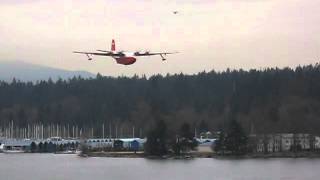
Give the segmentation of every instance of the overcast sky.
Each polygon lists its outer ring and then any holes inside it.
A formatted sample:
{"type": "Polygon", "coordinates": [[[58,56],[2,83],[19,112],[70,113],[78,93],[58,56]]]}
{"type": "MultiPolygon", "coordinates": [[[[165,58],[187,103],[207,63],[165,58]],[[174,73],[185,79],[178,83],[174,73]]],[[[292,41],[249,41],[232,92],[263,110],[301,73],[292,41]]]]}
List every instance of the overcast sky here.
{"type": "Polygon", "coordinates": [[[247,69],[254,68],[294,66],[319,62],[320,56],[320,0],[189,0],[178,0],[174,1],[159,0],[153,1],[139,0],[14,0],[0,0],[0,60],[13,61],[20,60],[32,63],[71,70],[85,70],[95,73],[99,72],[106,75],[111,75],[156,74],[177,73],[181,72],[190,74],[200,72],[198,71],[223,70],[227,68],[247,69]],[[137,62],[130,66],[118,65],[112,58],[104,57],[94,57],[94,61],[88,61],[85,56],[71,53],[75,50],[86,51],[93,51],[97,49],[109,49],[112,37],[116,40],[117,49],[132,51],[140,50],[161,51],[179,51],[179,54],[169,56],[167,61],[162,62],[160,56],[139,58],[137,62]],[[179,11],[178,15],[172,12],[179,11]]]}

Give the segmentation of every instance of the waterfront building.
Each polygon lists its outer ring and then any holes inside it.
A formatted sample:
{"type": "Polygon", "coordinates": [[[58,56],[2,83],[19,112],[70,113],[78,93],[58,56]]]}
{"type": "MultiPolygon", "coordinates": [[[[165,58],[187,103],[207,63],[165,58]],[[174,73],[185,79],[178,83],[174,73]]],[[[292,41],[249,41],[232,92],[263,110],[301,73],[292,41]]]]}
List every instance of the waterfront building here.
{"type": "Polygon", "coordinates": [[[93,149],[100,148],[112,148],[113,146],[113,141],[115,140],[111,139],[104,139],[94,138],[96,139],[90,138],[92,139],[88,139],[84,140],[84,144],[86,144],[89,148],[93,149]]]}
{"type": "Polygon", "coordinates": [[[214,146],[216,139],[209,138],[205,138],[199,137],[201,138],[196,138],[197,144],[198,142],[198,146],[197,148],[199,152],[212,152],[212,147],[214,146]]]}
{"type": "Polygon", "coordinates": [[[93,139],[88,139],[84,140],[84,144],[85,144],[91,149],[105,149],[124,150],[128,150],[132,151],[143,150],[146,139],[136,138],[130,138],[112,139],[108,139],[97,138],[93,139]]]}
{"type": "Polygon", "coordinates": [[[314,143],[315,150],[320,150],[320,137],[318,136],[316,136],[315,139],[315,145],[314,143]]]}
{"type": "Polygon", "coordinates": [[[298,134],[288,133],[281,133],[277,134],[272,134],[254,135],[250,135],[251,142],[256,145],[255,151],[259,153],[264,152],[264,153],[268,152],[269,153],[276,152],[297,151],[303,151],[310,150],[311,148],[311,143],[314,142],[314,146],[316,148],[320,147],[320,138],[316,136],[316,137],[310,136],[312,135],[306,134],[301,134],[303,133],[298,134]],[[314,137],[314,141],[313,140],[314,137]]]}
{"type": "Polygon", "coordinates": [[[25,152],[30,150],[31,145],[32,141],[29,139],[6,139],[2,141],[2,151],[5,152],[25,152]]]}

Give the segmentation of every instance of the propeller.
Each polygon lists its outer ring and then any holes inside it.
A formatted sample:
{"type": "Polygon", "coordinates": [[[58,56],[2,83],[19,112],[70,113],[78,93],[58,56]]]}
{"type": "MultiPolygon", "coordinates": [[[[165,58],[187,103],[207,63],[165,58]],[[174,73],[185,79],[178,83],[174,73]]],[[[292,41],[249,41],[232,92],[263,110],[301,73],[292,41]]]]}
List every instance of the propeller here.
{"type": "Polygon", "coordinates": [[[119,54],[123,56],[124,56],[124,51],[118,51],[117,54],[119,54]]]}
{"type": "Polygon", "coordinates": [[[142,53],[147,54],[151,53],[150,52],[149,50],[146,50],[142,53]]]}
{"type": "Polygon", "coordinates": [[[137,49],[134,53],[135,56],[138,56],[140,53],[139,49],[138,51],[137,49]]]}

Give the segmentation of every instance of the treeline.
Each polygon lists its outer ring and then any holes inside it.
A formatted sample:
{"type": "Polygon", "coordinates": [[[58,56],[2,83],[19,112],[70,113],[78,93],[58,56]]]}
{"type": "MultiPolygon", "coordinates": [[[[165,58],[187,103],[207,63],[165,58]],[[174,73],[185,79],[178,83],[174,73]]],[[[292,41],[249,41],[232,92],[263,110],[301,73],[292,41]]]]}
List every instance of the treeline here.
{"type": "Polygon", "coordinates": [[[94,136],[101,136],[102,132],[101,126],[105,123],[107,133],[131,137],[134,126],[136,136],[146,136],[149,129],[160,119],[166,121],[169,132],[177,132],[183,123],[189,123],[191,129],[198,132],[210,130],[222,130],[231,119],[240,122],[246,133],[271,133],[280,132],[319,133],[320,123],[320,64],[301,66],[294,69],[288,68],[271,68],[260,70],[234,70],[203,72],[193,75],[176,74],[163,76],[155,75],[149,78],[135,76],[131,78],[127,77],[104,77],[98,74],[96,78],[88,79],[77,77],[67,80],[58,79],[55,83],[51,80],[33,83],[14,80],[10,83],[0,82],[0,127],[6,127],[13,121],[16,127],[26,127],[33,124],[41,124],[45,125],[56,124],[91,128],[95,128],[94,136]]]}

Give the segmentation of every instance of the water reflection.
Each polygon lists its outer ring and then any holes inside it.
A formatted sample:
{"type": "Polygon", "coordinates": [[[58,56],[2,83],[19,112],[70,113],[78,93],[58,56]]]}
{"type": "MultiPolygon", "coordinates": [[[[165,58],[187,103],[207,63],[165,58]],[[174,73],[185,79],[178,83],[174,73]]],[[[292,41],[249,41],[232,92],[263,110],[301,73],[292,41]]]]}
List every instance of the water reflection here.
{"type": "Polygon", "coordinates": [[[33,180],[55,180],[59,179],[78,180],[104,180],[108,179],[117,180],[163,180],[167,179],[182,180],[193,180],[197,179],[202,180],[222,179],[231,180],[266,180],[281,179],[285,180],[316,179],[320,176],[319,167],[320,169],[320,159],[309,159],[305,158],[293,159],[287,159],[283,158],[275,159],[205,159],[183,160],[150,160],[139,158],[81,158],[75,155],[34,154],[0,154],[0,169],[1,179],[20,180],[24,180],[28,179],[33,180]]]}

